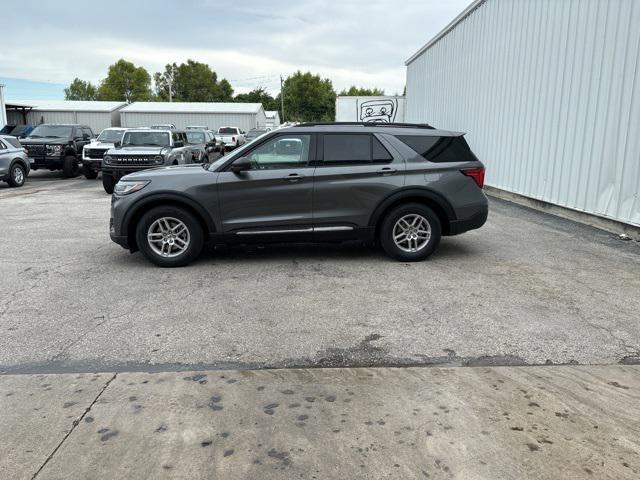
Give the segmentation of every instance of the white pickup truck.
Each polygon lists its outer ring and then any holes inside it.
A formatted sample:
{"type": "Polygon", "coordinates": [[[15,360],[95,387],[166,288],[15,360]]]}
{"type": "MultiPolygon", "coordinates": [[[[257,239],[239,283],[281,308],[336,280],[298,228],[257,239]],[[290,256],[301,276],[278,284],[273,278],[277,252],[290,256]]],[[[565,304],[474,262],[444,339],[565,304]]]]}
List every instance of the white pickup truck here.
{"type": "Polygon", "coordinates": [[[225,145],[225,149],[230,150],[238,147],[243,145],[246,141],[245,136],[245,132],[240,129],[236,127],[220,127],[215,136],[217,144],[221,142],[225,145]]]}

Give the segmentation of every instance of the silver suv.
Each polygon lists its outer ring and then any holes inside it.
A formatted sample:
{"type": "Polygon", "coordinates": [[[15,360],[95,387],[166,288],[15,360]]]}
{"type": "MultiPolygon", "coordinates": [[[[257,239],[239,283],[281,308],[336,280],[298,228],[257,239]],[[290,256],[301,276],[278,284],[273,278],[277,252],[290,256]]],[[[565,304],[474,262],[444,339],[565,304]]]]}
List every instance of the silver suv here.
{"type": "Polygon", "coordinates": [[[147,129],[133,129],[125,131],[121,142],[115,142],[113,147],[105,153],[102,162],[102,175],[103,187],[107,193],[113,193],[114,185],[121,177],[130,173],[162,166],[183,165],[192,163],[192,152],[187,142],[186,134],[181,131],[171,129],[149,128],[147,129]]]}
{"type": "Polygon", "coordinates": [[[0,180],[6,182],[12,187],[21,187],[25,182],[30,170],[29,160],[25,149],[21,145],[17,138],[10,136],[0,136],[0,180]]]}
{"type": "Polygon", "coordinates": [[[443,235],[454,235],[483,226],[488,215],[488,202],[483,192],[484,166],[471,151],[462,134],[432,128],[425,125],[391,124],[305,124],[273,131],[205,167],[155,169],[128,175],[117,184],[112,199],[110,234],[113,241],[132,251],[139,250],[151,261],[161,266],[171,267],[185,265],[199,256],[205,242],[232,244],[279,242],[312,242],[358,240],[368,243],[378,242],[388,255],[400,261],[422,261],[435,251],[443,235]]]}

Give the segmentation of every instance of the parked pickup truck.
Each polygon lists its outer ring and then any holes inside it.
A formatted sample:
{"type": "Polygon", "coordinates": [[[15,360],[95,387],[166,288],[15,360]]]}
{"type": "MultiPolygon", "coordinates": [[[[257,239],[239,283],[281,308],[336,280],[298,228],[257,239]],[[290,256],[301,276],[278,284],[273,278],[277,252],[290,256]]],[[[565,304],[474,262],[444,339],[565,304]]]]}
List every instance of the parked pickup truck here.
{"type": "Polygon", "coordinates": [[[188,164],[192,163],[192,152],[186,141],[186,136],[184,132],[168,129],[164,130],[148,128],[127,130],[124,134],[121,142],[116,142],[113,147],[106,152],[102,161],[102,179],[104,190],[108,193],[113,193],[115,185],[120,178],[130,173],[157,167],[188,164]]]}
{"type": "Polygon", "coordinates": [[[76,177],[80,172],[80,163],[83,147],[91,141],[94,135],[89,126],[75,124],[41,124],[31,131],[25,139],[20,142],[27,151],[31,169],[36,170],[42,168],[52,170],[62,170],[65,177],[76,177]]]}
{"type": "Polygon", "coordinates": [[[226,149],[229,150],[236,148],[243,145],[246,141],[245,137],[245,133],[240,129],[236,127],[220,127],[216,135],[216,141],[224,144],[226,149]]]}
{"type": "Polygon", "coordinates": [[[97,179],[98,173],[101,169],[103,156],[109,149],[113,147],[116,142],[120,142],[126,129],[118,127],[104,129],[97,138],[90,143],[84,146],[82,154],[83,174],[87,179],[97,179]]]}

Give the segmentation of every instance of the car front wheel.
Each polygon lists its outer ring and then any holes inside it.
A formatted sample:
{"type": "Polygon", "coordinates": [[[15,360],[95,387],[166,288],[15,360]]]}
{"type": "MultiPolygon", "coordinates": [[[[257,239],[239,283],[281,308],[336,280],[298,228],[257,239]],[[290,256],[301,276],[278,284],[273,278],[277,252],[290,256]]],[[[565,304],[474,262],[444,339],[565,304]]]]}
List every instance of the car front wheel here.
{"type": "Polygon", "coordinates": [[[441,238],[441,226],[437,215],[427,206],[415,203],[397,206],[384,219],[380,229],[380,242],[385,252],[394,259],[407,262],[422,261],[431,255],[437,247],[441,238]]]}
{"type": "Polygon", "coordinates": [[[113,176],[109,174],[107,174],[103,172],[102,179],[102,181],[103,187],[106,193],[111,194],[113,193],[116,182],[113,176]]]}
{"type": "Polygon", "coordinates": [[[84,176],[88,179],[96,179],[98,175],[98,174],[97,170],[92,169],[89,165],[83,165],[83,172],[84,176]]]}
{"type": "Polygon", "coordinates": [[[24,185],[26,177],[26,173],[25,169],[22,165],[15,163],[11,168],[9,176],[8,183],[11,187],[20,187],[24,185]]]}
{"type": "Polygon", "coordinates": [[[198,257],[202,250],[204,242],[204,233],[197,219],[189,212],[179,207],[167,206],[160,206],[152,209],[143,215],[136,227],[136,239],[138,247],[145,257],[153,263],[162,267],[178,267],[187,265],[198,257]]]}
{"type": "Polygon", "coordinates": [[[63,160],[63,177],[70,178],[77,177],[80,171],[80,168],[77,160],[74,155],[66,155],[63,160]]]}

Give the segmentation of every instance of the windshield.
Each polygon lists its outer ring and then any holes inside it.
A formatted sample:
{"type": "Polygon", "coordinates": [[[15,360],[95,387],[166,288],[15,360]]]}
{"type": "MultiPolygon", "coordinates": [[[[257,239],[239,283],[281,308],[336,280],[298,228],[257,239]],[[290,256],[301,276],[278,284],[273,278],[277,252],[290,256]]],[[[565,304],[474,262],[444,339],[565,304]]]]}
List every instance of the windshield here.
{"type": "Polygon", "coordinates": [[[187,132],[186,132],[188,143],[193,144],[200,144],[205,143],[205,137],[204,132],[201,132],[189,131],[187,132]]]}
{"type": "Polygon", "coordinates": [[[252,138],[250,139],[256,138],[261,135],[267,132],[267,130],[253,129],[248,132],[246,136],[248,138],[252,138]]]}
{"type": "Polygon", "coordinates": [[[40,125],[33,130],[29,135],[30,138],[66,138],[71,137],[73,127],[69,126],[43,125],[40,125]]]}
{"type": "Polygon", "coordinates": [[[169,133],[165,132],[137,131],[129,131],[124,134],[122,142],[122,146],[158,146],[165,147],[170,145],[169,133]]]}
{"type": "Polygon", "coordinates": [[[223,127],[218,130],[219,135],[220,134],[236,134],[238,133],[236,128],[224,127],[223,127]]]}
{"type": "Polygon", "coordinates": [[[124,131],[122,130],[116,130],[104,129],[96,139],[100,142],[109,143],[113,143],[121,141],[124,131]]]}

